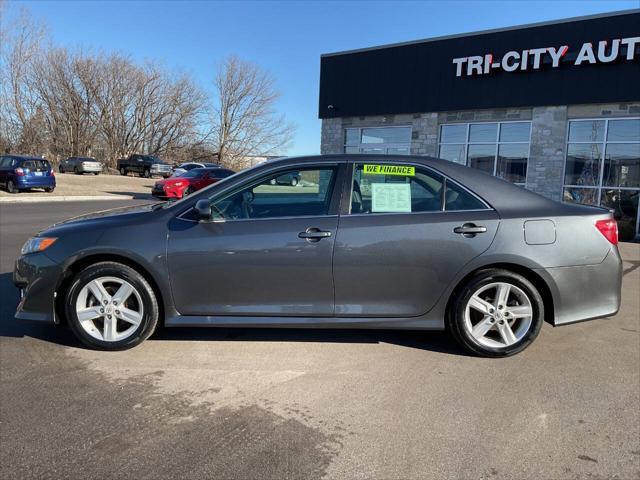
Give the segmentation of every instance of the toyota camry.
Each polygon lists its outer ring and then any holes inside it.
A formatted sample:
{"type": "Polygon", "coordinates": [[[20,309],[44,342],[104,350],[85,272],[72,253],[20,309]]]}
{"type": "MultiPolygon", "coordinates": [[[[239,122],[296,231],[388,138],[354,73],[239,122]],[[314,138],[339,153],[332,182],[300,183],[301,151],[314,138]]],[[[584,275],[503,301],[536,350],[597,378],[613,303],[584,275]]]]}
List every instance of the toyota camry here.
{"type": "Polygon", "coordinates": [[[617,226],[610,211],[602,208],[558,203],[474,169],[429,157],[336,155],[273,160],[228,177],[179,201],[99,212],[53,225],[27,241],[15,266],[14,281],[21,292],[16,318],[67,324],[83,344],[110,351],[133,347],[149,337],[158,326],[296,327],[437,330],[447,329],[464,348],[477,355],[497,357],[519,353],[534,341],[544,320],[556,326],[617,313],[621,295],[621,260],[617,246],[617,226]],[[296,186],[283,180],[296,176],[296,186]]]}

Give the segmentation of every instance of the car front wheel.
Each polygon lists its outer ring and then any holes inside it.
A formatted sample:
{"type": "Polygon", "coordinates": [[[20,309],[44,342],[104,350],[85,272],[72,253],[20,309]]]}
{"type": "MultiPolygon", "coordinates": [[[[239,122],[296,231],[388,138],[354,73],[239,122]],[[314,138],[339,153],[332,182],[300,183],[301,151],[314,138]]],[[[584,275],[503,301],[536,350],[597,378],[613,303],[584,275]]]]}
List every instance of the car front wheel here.
{"type": "Polygon", "coordinates": [[[478,272],[463,285],[454,299],[449,313],[448,326],[456,340],[467,350],[477,355],[488,357],[506,357],[520,352],[529,346],[537,336],[544,320],[544,305],[541,295],[534,285],[524,277],[511,271],[499,269],[489,269],[478,272]]]}
{"type": "Polygon", "coordinates": [[[120,173],[122,176],[126,176],[128,172],[127,171],[123,166],[121,169],[120,167],[120,173]]]}
{"type": "Polygon", "coordinates": [[[114,262],[101,262],[90,266],[81,271],[73,280],[65,298],[66,314],[70,327],[79,340],[88,347],[104,350],[121,350],[134,347],[149,337],[155,329],[158,321],[159,309],[155,293],[145,278],[137,271],[125,265],[114,262]]]}

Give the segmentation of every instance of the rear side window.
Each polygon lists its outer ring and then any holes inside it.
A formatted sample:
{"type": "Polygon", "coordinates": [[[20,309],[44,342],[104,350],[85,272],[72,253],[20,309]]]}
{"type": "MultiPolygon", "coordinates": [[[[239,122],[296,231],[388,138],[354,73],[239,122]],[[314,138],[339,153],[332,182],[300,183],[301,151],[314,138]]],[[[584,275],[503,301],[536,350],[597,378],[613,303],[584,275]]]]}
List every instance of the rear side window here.
{"type": "Polygon", "coordinates": [[[395,213],[430,212],[442,210],[442,193],[444,181],[443,177],[437,173],[411,165],[395,164],[380,164],[373,162],[356,165],[353,179],[351,201],[351,214],[376,213],[395,213]]]}
{"type": "Polygon", "coordinates": [[[487,209],[486,205],[479,199],[469,192],[452,181],[448,180],[438,173],[425,168],[407,164],[378,164],[373,162],[369,163],[356,164],[353,179],[351,195],[351,214],[386,213],[399,213],[453,211],[487,209]]]}
{"type": "Polygon", "coordinates": [[[446,181],[445,202],[445,210],[448,211],[474,210],[487,209],[486,205],[472,194],[454,183],[450,181],[446,181]]]}

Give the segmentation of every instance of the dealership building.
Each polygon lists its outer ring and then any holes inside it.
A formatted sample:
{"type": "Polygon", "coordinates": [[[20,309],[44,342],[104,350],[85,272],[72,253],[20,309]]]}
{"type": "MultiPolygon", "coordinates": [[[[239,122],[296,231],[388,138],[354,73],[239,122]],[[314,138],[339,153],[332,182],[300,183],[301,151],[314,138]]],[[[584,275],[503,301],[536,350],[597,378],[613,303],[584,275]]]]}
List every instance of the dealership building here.
{"type": "Polygon", "coordinates": [[[428,39],[322,55],[318,117],[322,119],[321,153],[405,154],[434,156],[480,169],[556,200],[607,206],[614,209],[622,239],[639,238],[640,148],[640,9],[481,32],[428,39]]]}

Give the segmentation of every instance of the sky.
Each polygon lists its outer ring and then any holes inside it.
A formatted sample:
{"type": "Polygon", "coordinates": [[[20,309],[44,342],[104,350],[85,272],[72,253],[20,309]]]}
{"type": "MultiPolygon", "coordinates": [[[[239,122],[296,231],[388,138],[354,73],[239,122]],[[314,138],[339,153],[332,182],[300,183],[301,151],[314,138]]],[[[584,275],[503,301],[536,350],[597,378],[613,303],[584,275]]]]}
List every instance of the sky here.
{"type": "Polygon", "coordinates": [[[141,61],[148,59],[160,60],[168,67],[177,71],[190,73],[203,88],[211,90],[216,65],[231,53],[258,64],[274,76],[281,95],[277,107],[297,128],[293,144],[286,155],[319,154],[321,122],[318,118],[320,54],[426,38],[634,8],[640,7],[640,0],[520,1],[340,1],[227,1],[27,1],[7,0],[5,22],[24,7],[45,23],[55,43],[67,47],[121,52],[141,61]]]}

